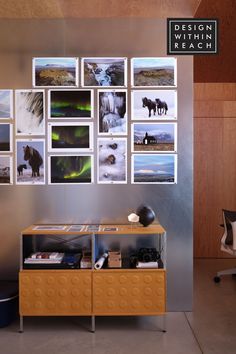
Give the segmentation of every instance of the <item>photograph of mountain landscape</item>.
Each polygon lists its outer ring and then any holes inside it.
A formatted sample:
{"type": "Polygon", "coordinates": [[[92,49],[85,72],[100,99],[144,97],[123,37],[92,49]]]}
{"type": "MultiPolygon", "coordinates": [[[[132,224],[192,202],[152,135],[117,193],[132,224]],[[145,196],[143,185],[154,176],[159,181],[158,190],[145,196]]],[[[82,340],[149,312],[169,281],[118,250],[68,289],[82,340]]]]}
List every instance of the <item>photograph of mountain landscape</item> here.
{"type": "Polygon", "coordinates": [[[12,157],[8,156],[0,156],[0,185],[3,184],[12,184],[13,181],[12,176],[12,157]]]}
{"type": "Polygon", "coordinates": [[[127,58],[103,58],[82,58],[81,67],[81,76],[82,86],[88,86],[97,87],[102,86],[106,87],[115,86],[119,86],[123,87],[127,85],[127,58]]]}
{"type": "Polygon", "coordinates": [[[49,184],[77,184],[92,183],[93,181],[92,171],[93,171],[93,155],[62,155],[58,156],[52,155],[54,156],[49,156],[48,162],[49,176],[49,184]]]}
{"type": "Polygon", "coordinates": [[[102,184],[113,183],[127,183],[127,169],[126,167],[127,163],[126,159],[127,151],[127,139],[123,138],[99,138],[98,141],[98,183],[104,183],[102,184]]]}
{"type": "Polygon", "coordinates": [[[177,119],[177,90],[131,90],[131,120],[175,120],[177,119]]]}
{"type": "Polygon", "coordinates": [[[78,58],[69,57],[49,58],[33,58],[33,86],[36,87],[43,87],[41,86],[48,87],[52,86],[65,87],[74,87],[78,86],[78,58]]]}
{"type": "Polygon", "coordinates": [[[11,152],[12,150],[12,124],[6,123],[0,123],[0,152],[11,152]]]}
{"type": "Polygon", "coordinates": [[[48,115],[49,118],[93,118],[94,115],[93,110],[93,90],[49,90],[48,95],[48,106],[49,110],[48,115]]]}
{"type": "Polygon", "coordinates": [[[8,119],[13,118],[13,91],[11,90],[0,90],[0,119],[8,119]]]}
{"type": "Polygon", "coordinates": [[[132,152],[176,152],[177,146],[177,141],[176,137],[177,125],[176,123],[136,123],[132,125],[132,152]]]}
{"type": "Polygon", "coordinates": [[[92,127],[92,123],[82,123],[84,124],[76,123],[48,123],[48,147],[49,151],[75,152],[82,151],[92,151],[93,138],[92,127]]]}
{"type": "Polygon", "coordinates": [[[170,184],[177,183],[177,155],[173,155],[165,154],[167,155],[159,154],[133,154],[132,157],[132,183],[149,184],[170,184]]]}
{"type": "Polygon", "coordinates": [[[169,57],[155,58],[151,58],[145,57],[147,58],[131,58],[131,86],[136,87],[162,87],[160,86],[167,87],[175,87],[177,82],[176,71],[176,59],[169,57]]]}
{"type": "Polygon", "coordinates": [[[15,90],[15,99],[16,121],[16,135],[45,135],[45,116],[44,101],[45,103],[44,94],[44,90],[39,90],[33,89],[35,90],[15,90]]]}

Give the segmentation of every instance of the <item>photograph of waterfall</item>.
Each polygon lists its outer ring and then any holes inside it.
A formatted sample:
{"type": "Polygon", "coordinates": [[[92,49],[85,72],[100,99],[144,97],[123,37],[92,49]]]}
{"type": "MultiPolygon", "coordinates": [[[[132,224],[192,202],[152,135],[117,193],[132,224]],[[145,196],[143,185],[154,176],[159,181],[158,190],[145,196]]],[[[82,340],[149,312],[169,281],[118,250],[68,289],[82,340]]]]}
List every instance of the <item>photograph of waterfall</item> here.
{"type": "Polygon", "coordinates": [[[98,129],[98,133],[103,135],[107,134],[108,135],[127,135],[127,90],[111,90],[98,90],[98,110],[99,118],[98,129]]]}
{"type": "Polygon", "coordinates": [[[48,178],[49,184],[84,184],[93,183],[93,155],[52,155],[54,156],[49,156],[48,161],[48,178]]]}
{"type": "Polygon", "coordinates": [[[61,57],[56,58],[50,57],[41,58],[33,58],[32,69],[33,87],[78,87],[78,58],[68,57],[61,57]]]}
{"type": "Polygon", "coordinates": [[[5,152],[12,152],[12,124],[6,123],[0,123],[0,153],[5,152]]]}
{"type": "Polygon", "coordinates": [[[15,90],[15,101],[16,123],[16,135],[45,135],[45,107],[44,109],[45,95],[44,90],[38,90],[35,89],[31,90],[15,90]]]}
{"type": "Polygon", "coordinates": [[[176,152],[177,148],[177,123],[136,123],[131,125],[131,130],[132,142],[131,144],[132,148],[132,152],[176,152]]]}
{"type": "Polygon", "coordinates": [[[81,90],[70,89],[66,90],[48,90],[48,118],[67,118],[94,118],[94,90],[85,89],[81,90]]]}
{"type": "Polygon", "coordinates": [[[146,57],[142,58],[131,58],[131,86],[134,87],[177,87],[177,62],[176,58],[166,57],[157,58],[157,57],[146,57]]]}
{"type": "Polygon", "coordinates": [[[170,184],[177,183],[177,155],[172,154],[167,154],[163,155],[159,154],[133,154],[131,163],[132,177],[132,183],[136,183],[143,184],[141,183],[150,184],[170,184]]]}
{"type": "Polygon", "coordinates": [[[111,183],[127,183],[127,139],[123,138],[99,138],[98,141],[98,183],[108,184],[111,183]]]}
{"type": "Polygon", "coordinates": [[[13,118],[13,90],[0,90],[0,119],[8,119],[13,118]]]}
{"type": "Polygon", "coordinates": [[[81,63],[81,81],[83,87],[100,87],[98,86],[109,87],[113,86],[116,87],[127,87],[127,58],[111,58],[101,57],[99,58],[82,58],[81,63]]]}
{"type": "Polygon", "coordinates": [[[55,151],[56,152],[75,152],[82,151],[84,152],[93,151],[93,123],[48,123],[48,150],[51,152],[55,151]]]}
{"type": "Polygon", "coordinates": [[[143,120],[147,121],[154,120],[177,120],[177,90],[131,90],[131,120],[143,120]]]}
{"type": "Polygon", "coordinates": [[[13,182],[12,164],[13,158],[10,156],[0,156],[0,185],[12,184],[13,182]]]}
{"type": "Polygon", "coordinates": [[[15,168],[16,184],[35,185],[41,184],[45,184],[45,139],[27,139],[29,140],[20,139],[18,140],[16,140],[16,164],[15,168]]]}

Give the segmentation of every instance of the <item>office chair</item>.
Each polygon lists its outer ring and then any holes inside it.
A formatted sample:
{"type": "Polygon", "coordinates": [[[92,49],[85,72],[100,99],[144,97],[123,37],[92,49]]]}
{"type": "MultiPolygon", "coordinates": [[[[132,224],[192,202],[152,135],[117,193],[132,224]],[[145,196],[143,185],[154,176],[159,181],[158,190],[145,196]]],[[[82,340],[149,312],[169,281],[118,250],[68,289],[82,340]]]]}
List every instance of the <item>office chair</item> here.
{"type": "MultiPolygon", "coordinates": [[[[232,211],[226,210],[223,209],[223,219],[224,225],[220,225],[224,227],[224,233],[221,239],[221,251],[225,252],[231,255],[236,256],[236,211],[232,211]]],[[[221,276],[224,275],[236,275],[236,267],[234,268],[228,269],[217,272],[217,274],[214,278],[215,283],[219,283],[221,280],[221,276]]]]}

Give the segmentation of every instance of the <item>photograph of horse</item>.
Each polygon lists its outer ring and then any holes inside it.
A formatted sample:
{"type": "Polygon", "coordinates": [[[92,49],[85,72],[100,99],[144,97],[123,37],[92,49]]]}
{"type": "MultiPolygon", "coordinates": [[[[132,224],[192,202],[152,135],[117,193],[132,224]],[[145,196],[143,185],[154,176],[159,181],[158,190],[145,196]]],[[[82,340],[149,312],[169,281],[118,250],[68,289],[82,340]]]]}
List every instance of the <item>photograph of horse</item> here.
{"type": "Polygon", "coordinates": [[[175,120],[177,119],[177,90],[132,90],[131,93],[131,120],[175,120]]]}
{"type": "Polygon", "coordinates": [[[17,140],[16,143],[17,158],[16,165],[16,184],[44,184],[45,182],[44,160],[45,148],[45,143],[43,139],[33,139],[31,140],[17,140]]]}

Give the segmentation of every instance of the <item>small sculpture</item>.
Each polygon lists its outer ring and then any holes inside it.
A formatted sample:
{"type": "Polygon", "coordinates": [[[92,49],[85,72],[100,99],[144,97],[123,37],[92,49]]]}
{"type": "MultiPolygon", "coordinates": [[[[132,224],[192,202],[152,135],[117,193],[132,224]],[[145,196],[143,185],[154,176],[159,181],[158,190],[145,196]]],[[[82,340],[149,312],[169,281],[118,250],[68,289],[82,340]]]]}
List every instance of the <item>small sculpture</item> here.
{"type": "Polygon", "coordinates": [[[137,210],[136,213],[139,217],[139,222],[145,227],[146,227],[152,223],[155,219],[155,214],[151,207],[145,205],[141,205],[137,210]]]}

